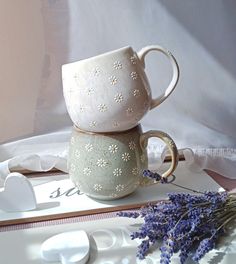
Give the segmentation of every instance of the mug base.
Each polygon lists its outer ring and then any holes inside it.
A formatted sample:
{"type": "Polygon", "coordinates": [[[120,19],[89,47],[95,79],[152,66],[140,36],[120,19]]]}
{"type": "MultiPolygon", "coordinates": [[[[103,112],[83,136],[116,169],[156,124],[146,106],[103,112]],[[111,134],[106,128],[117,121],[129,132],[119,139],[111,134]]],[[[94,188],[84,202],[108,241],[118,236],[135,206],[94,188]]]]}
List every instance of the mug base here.
{"type": "Polygon", "coordinates": [[[133,129],[140,124],[138,123],[134,123],[131,125],[122,126],[118,128],[105,127],[107,126],[103,125],[102,127],[102,125],[98,128],[90,128],[81,126],[75,123],[74,128],[79,132],[89,133],[94,134],[113,134],[125,132],[129,131],[133,129]]]}
{"type": "Polygon", "coordinates": [[[119,196],[111,196],[101,195],[91,194],[83,193],[87,196],[92,199],[102,201],[111,201],[121,199],[132,194],[135,190],[135,189],[127,193],[123,194],[122,194],[119,196]]]}

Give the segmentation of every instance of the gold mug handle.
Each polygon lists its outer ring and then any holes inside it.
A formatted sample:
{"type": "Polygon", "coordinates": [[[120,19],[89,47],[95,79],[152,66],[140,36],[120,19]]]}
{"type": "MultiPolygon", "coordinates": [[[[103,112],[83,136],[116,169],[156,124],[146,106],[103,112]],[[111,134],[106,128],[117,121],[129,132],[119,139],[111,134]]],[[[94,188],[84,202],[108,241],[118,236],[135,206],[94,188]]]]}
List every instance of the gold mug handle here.
{"type": "Polygon", "coordinates": [[[176,168],[178,164],[179,156],[178,150],[175,143],[171,137],[166,133],[161,131],[154,130],[150,130],[150,131],[143,133],[140,137],[140,145],[142,150],[144,151],[147,147],[149,138],[155,137],[161,139],[167,146],[170,152],[171,158],[171,162],[170,166],[167,171],[164,172],[161,176],[162,178],[166,178],[171,175],[172,175],[176,168]]]}

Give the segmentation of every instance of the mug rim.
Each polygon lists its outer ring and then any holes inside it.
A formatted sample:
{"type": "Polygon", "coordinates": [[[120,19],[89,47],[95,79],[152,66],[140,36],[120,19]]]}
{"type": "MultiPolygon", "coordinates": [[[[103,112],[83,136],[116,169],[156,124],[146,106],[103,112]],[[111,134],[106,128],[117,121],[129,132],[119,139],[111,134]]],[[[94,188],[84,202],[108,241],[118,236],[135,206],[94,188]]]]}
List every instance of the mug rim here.
{"type": "Polygon", "coordinates": [[[76,132],[77,132],[90,135],[104,135],[104,136],[124,134],[129,133],[133,130],[136,131],[134,130],[139,130],[141,129],[142,131],[142,127],[140,123],[138,123],[138,124],[131,128],[127,130],[123,131],[119,131],[105,132],[94,132],[80,129],[79,127],[74,124],[73,126],[73,130],[76,132]]]}
{"type": "Polygon", "coordinates": [[[63,64],[62,66],[61,66],[63,70],[64,67],[76,65],[82,63],[84,63],[101,58],[102,57],[106,57],[111,55],[112,54],[118,53],[123,51],[131,49],[134,52],[132,47],[130,46],[126,46],[122,47],[118,49],[108,51],[104,53],[103,53],[90,57],[75,61],[63,64]]]}

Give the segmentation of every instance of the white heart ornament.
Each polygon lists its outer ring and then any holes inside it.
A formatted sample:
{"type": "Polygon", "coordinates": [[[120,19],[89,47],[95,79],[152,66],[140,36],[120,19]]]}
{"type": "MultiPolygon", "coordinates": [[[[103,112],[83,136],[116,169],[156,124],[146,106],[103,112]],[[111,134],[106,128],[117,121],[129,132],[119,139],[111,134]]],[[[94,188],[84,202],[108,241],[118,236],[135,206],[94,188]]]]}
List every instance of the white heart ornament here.
{"type": "Polygon", "coordinates": [[[67,232],[56,235],[48,239],[42,244],[41,249],[41,258],[49,262],[54,262],[59,261],[63,264],[82,264],[86,263],[89,258],[90,244],[88,236],[86,232],[82,230],[67,232]]]}
{"type": "Polygon", "coordinates": [[[37,204],[36,199],[36,198],[33,187],[29,180],[23,175],[19,173],[13,172],[15,173],[10,173],[6,178],[6,179],[4,183],[4,187],[0,191],[0,209],[6,211],[10,212],[19,211],[26,211],[35,209],[37,204]]]}

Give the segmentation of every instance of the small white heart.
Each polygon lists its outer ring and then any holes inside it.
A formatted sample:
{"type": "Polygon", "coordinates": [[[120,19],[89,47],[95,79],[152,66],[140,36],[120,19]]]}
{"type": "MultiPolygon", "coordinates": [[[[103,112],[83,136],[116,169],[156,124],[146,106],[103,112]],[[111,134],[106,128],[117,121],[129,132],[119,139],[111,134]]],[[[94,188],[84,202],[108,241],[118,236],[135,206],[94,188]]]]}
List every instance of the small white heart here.
{"type": "Polygon", "coordinates": [[[67,232],[56,235],[48,239],[42,244],[41,249],[41,258],[49,262],[54,262],[59,261],[63,264],[82,264],[86,263],[89,257],[90,245],[89,239],[87,233],[82,230],[76,230],[78,231],[67,232]]]}
{"type": "Polygon", "coordinates": [[[32,185],[28,179],[23,175],[19,173],[13,172],[15,173],[10,173],[7,177],[4,183],[4,187],[0,192],[0,209],[6,211],[10,212],[19,211],[26,211],[30,210],[35,209],[37,204],[36,201],[36,197],[32,185]]]}

